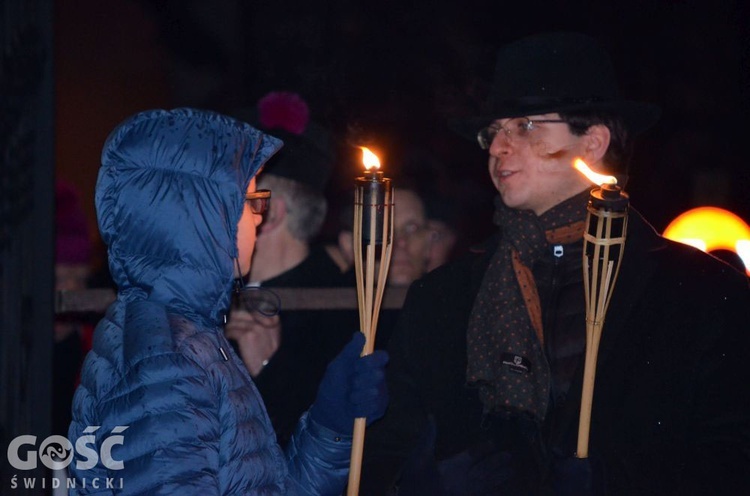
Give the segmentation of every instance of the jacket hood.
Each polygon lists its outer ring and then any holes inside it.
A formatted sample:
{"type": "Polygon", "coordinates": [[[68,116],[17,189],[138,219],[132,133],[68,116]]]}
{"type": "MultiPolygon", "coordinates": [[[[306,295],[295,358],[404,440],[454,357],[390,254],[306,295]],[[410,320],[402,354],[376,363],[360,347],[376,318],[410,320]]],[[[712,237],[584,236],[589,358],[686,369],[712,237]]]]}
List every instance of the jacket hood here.
{"type": "Polygon", "coordinates": [[[164,304],[168,309],[209,326],[218,324],[229,305],[237,247],[237,226],[243,210],[245,193],[251,179],[281,146],[280,141],[261,132],[247,124],[213,112],[183,108],[172,110],[152,110],[133,115],[114,129],[104,144],[95,197],[99,229],[108,249],[110,271],[118,289],[118,301],[146,299],[164,304]]]}

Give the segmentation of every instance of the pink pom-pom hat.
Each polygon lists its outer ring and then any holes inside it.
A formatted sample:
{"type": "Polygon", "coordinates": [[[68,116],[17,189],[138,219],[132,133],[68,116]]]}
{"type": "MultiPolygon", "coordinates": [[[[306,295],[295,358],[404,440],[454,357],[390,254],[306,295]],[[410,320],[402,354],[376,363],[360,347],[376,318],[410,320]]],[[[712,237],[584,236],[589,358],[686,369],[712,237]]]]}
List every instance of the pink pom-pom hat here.
{"type": "Polygon", "coordinates": [[[310,116],[309,108],[306,102],[296,93],[280,91],[276,91],[267,94],[259,100],[258,105],[259,119],[261,126],[267,129],[280,129],[296,135],[300,135],[304,133],[309,122],[310,116]]]}

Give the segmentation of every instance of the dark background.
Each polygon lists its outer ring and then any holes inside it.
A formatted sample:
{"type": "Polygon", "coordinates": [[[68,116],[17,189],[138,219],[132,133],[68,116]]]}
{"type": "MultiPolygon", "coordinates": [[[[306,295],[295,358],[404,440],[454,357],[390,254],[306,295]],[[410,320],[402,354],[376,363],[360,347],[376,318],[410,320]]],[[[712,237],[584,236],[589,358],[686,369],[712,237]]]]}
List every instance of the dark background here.
{"type": "Polygon", "coordinates": [[[631,1],[617,2],[551,1],[501,2],[436,0],[359,2],[335,0],[309,2],[217,0],[213,1],[80,0],[55,4],[56,171],[83,189],[94,233],[95,221],[92,196],[102,143],[110,129],[131,113],[153,107],[197,106],[232,113],[251,106],[269,90],[298,91],[309,103],[313,119],[328,127],[339,142],[337,170],[329,189],[334,203],[361,168],[353,144],[366,144],[379,152],[387,174],[394,175],[405,158],[416,150],[438,164],[437,171],[420,176],[453,199],[454,208],[462,213],[463,235],[468,243],[482,238],[489,230],[493,189],[486,175],[486,154],[448,129],[448,121],[476,113],[492,76],[496,47],[519,37],[546,30],[577,30],[597,36],[611,51],[625,96],[659,104],[664,110],[660,123],[640,138],[628,187],[633,204],[661,231],[678,214],[697,205],[713,205],[729,209],[750,220],[750,177],[745,158],[748,100],[748,3],[743,1],[631,1]]]}
{"type": "MultiPolygon", "coordinates": [[[[3,453],[14,436],[33,434],[41,440],[50,433],[52,350],[51,330],[54,316],[54,175],[71,181],[81,190],[93,237],[96,231],[93,197],[101,147],[110,130],[126,117],[140,110],[190,105],[238,114],[271,90],[298,91],[309,103],[314,119],[329,128],[337,140],[339,157],[329,192],[335,205],[349,200],[344,193],[362,169],[353,144],[367,144],[378,152],[389,176],[399,175],[408,156],[422,156],[421,164],[434,164],[419,175],[421,181],[448,196],[445,204],[461,214],[463,247],[489,233],[493,190],[486,176],[486,154],[448,129],[447,122],[477,113],[490,81],[497,47],[518,37],[547,30],[577,30],[597,36],[612,52],[626,97],[658,103],[664,109],[661,123],[640,138],[627,189],[634,203],[660,231],[681,212],[700,205],[722,206],[750,221],[750,174],[746,163],[750,34],[748,0],[684,1],[563,1],[481,2],[477,0],[396,2],[192,0],[5,0],[0,3],[0,343],[0,445],[3,453]]],[[[0,484],[6,489],[14,471],[0,455],[0,484]]],[[[45,494],[38,488],[17,494],[45,494]]],[[[26,475],[42,477],[43,467],[26,475]]],[[[105,262],[101,242],[98,264],[105,262]]]]}

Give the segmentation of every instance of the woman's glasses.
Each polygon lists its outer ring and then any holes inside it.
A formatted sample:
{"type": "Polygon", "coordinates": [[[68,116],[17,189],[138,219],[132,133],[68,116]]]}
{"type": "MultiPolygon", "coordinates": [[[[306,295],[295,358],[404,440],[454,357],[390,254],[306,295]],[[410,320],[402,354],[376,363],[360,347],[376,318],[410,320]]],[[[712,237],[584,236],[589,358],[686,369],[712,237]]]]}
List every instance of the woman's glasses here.
{"type": "Polygon", "coordinates": [[[268,209],[270,203],[271,191],[266,189],[263,189],[246,195],[245,200],[249,205],[253,214],[260,215],[264,214],[268,209]]]}

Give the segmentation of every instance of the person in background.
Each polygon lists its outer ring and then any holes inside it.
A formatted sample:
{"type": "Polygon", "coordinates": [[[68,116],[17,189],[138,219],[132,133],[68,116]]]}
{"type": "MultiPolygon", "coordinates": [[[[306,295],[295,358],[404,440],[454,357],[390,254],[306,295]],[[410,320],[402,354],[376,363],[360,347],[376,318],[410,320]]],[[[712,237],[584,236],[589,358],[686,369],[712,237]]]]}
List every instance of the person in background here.
{"type": "MultiPolygon", "coordinates": [[[[249,276],[249,286],[263,288],[316,288],[349,286],[349,281],[315,240],[326,218],[327,206],[324,190],[330,176],[334,159],[322,128],[310,121],[307,105],[299,95],[287,92],[271,92],[259,101],[256,120],[260,129],[284,141],[284,148],[270,160],[258,178],[259,188],[273,190],[268,212],[259,228],[257,243],[249,276]]],[[[352,330],[359,328],[357,313],[337,310],[286,310],[282,301],[279,315],[268,315],[235,306],[230,313],[225,328],[225,335],[234,342],[263,399],[279,441],[283,446],[290,440],[300,417],[312,404],[328,363],[349,340],[352,330]]],[[[249,295],[259,295],[258,291],[250,290],[249,295]]]]}
{"type": "MultiPolygon", "coordinates": [[[[392,255],[387,282],[389,286],[400,287],[406,287],[426,273],[433,256],[432,245],[436,232],[431,229],[430,221],[427,217],[425,203],[416,190],[405,187],[395,187],[394,238],[392,255]]],[[[341,227],[338,236],[338,253],[347,254],[341,257],[347,261],[345,271],[353,275],[353,240],[351,207],[344,209],[340,219],[341,227]]]]}
{"type": "Polygon", "coordinates": [[[458,216],[455,210],[455,204],[447,197],[435,194],[427,194],[425,200],[427,219],[427,226],[430,237],[428,260],[425,272],[429,272],[446,263],[454,258],[459,237],[458,224],[458,216]]]}
{"type": "MultiPolygon", "coordinates": [[[[450,190],[445,165],[434,157],[431,153],[419,147],[408,147],[399,152],[394,162],[392,182],[395,192],[396,205],[395,210],[394,245],[388,284],[397,287],[406,287],[424,274],[445,263],[454,257],[459,238],[458,200],[444,192],[450,190]]],[[[352,242],[353,200],[350,193],[346,199],[338,202],[338,231],[335,244],[326,245],[326,250],[343,272],[350,272],[354,264],[352,242]]]]}
{"type": "MultiPolygon", "coordinates": [[[[55,222],[56,234],[55,291],[73,291],[86,289],[92,270],[92,243],[85,214],[80,203],[80,194],[73,184],[62,179],[57,179],[55,186],[55,222]]],[[[71,411],[72,401],[84,355],[89,349],[93,327],[90,323],[74,316],[57,316],[54,325],[52,408],[52,430],[54,434],[66,435],[71,419],[71,411]]]]}
{"type": "Polygon", "coordinates": [[[405,188],[418,195],[425,211],[430,239],[428,259],[425,274],[452,259],[459,248],[459,230],[462,212],[461,202],[456,190],[456,186],[450,178],[446,164],[431,151],[422,147],[412,146],[400,151],[396,176],[393,180],[397,188],[405,188]]]}
{"type": "Polygon", "coordinates": [[[496,234],[462,257],[431,272],[412,284],[388,348],[391,358],[387,373],[391,402],[386,415],[367,430],[360,494],[499,495],[542,495],[747,494],[750,490],[750,367],[746,366],[750,350],[750,291],[747,278],[719,260],[693,248],[661,238],[635,209],[630,209],[623,257],[599,347],[588,458],[576,458],[586,336],[583,264],[583,235],[591,183],[572,166],[581,157],[594,171],[618,177],[618,184],[626,185],[631,137],[655,124],[660,111],[653,105],[621,98],[610,57],[596,40],[580,33],[538,34],[507,44],[498,51],[492,92],[482,115],[465,123],[465,133],[488,151],[488,175],[499,194],[495,203],[496,234]]]}
{"type": "Polygon", "coordinates": [[[393,251],[388,276],[388,284],[392,286],[407,287],[415,280],[419,278],[427,272],[433,237],[429,227],[424,203],[422,199],[414,190],[399,188],[396,193],[398,206],[395,210],[393,251]]]}
{"type": "Polygon", "coordinates": [[[340,495],[348,474],[353,420],[359,416],[373,420],[383,414],[388,399],[384,384],[385,352],[359,357],[365,339],[359,331],[328,366],[312,406],[300,419],[293,437],[284,450],[278,444],[262,400],[246,368],[224,336],[223,327],[233,288],[250,270],[257,229],[266,210],[270,192],[256,190],[255,176],[282,143],[243,122],[207,110],[185,109],[144,111],[127,119],[111,132],[104,145],[95,196],[100,233],[108,248],[110,271],[118,287],[117,296],[96,328],[92,352],[87,355],[74,401],[73,418],[67,437],[74,446],[87,445],[89,450],[77,450],[69,467],[74,478],[73,495],[113,490],[121,494],[280,495],[340,495]]]}
{"type": "MultiPolygon", "coordinates": [[[[407,289],[412,282],[425,275],[432,254],[431,247],[435,234],[430,228],[423,199],[416,191],[407,187],[395,187],[394,236],[392,253],[387,281],[386,293],[390,288],[407,289]]],[[[340,217],[341,229],[338,236],[338,251],[347,254],[352,260],[345,273],[349,278],[351,286],[355,284],[355,276],[353,267],[353,239],[352,224],[353,220],[352,207],[346,207],[340,217]]],[[[399,309],[381,309],[375,343],[376,348],[385,350],[399,314],[399,309]]]]}

